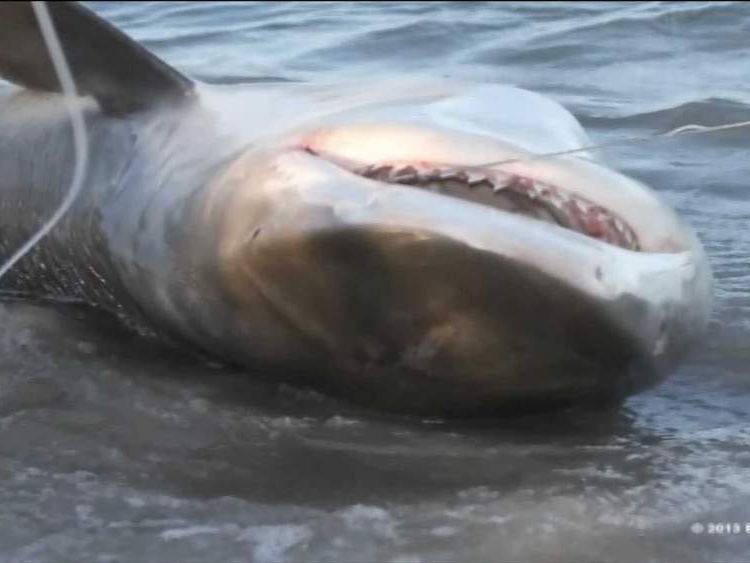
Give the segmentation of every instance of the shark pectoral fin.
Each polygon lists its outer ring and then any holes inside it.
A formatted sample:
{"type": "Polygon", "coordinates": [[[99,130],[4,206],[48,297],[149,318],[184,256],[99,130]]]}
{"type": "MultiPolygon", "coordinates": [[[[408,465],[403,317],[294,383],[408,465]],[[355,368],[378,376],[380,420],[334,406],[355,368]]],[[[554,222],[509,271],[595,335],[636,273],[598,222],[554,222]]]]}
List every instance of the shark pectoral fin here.
{"type": "MultiPolygon", "coordinates": [[[[175,102],[187,98],[193,90],[193,83],[188,79],[113,26],[76,2],[46,2],[80,93],[93,96],[105,113],[124,114],[149,108],[165,102],[175,102]]],[[[29,89],[60,92],[61,88],[30,1],[0,2],[0,77],[29,89]]]]}

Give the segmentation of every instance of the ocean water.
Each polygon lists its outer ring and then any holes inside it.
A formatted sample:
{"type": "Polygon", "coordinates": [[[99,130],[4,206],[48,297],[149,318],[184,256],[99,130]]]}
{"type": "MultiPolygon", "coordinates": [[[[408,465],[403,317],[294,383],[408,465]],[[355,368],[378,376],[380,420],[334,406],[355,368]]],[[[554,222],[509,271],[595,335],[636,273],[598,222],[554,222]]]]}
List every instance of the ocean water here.
{"type": "MultiPolygon", "coordinates": [[[[606,156],[620,168],[652,186],[690,222],[704,242],[716,276],[716,305],[708,337],[690,360],[662,385],[632,398],[619,410],[595,413],[576,410],[500,421],[456,422],[396,418],[368,413],[311,392],[270,385],[128,333],[111,320],[81,309],[28,303],[0,302],[0,562],[399,561],[746,561],[750,552],[750,148],[750,129],[640,143],[609,150],[606,156]],[[711,524],[740,524],[729,532],[711,524]]],[[[707,125],[750,119],[750,4],[739,2],[551,3],[433,2],[281,3],[97,2],[88,5],[186,74],[214,84],[234,84],[269,78],[308,81],[358,77],[366,84],[399,71],[514,84],[548,95],[570,108],[597,142],[651,134],[694,122],[707,125]]]]}

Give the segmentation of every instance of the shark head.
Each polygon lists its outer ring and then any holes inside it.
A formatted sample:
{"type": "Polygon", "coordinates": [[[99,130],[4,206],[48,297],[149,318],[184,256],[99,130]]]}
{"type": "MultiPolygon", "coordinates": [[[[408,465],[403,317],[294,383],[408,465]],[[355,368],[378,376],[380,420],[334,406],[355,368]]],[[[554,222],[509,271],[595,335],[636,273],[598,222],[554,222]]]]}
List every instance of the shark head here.
{"type": "Polygon", "coordinates": [[[584,153],[549,159],[531,158],[537,153],[581,147],[590,142],[574,117],[556,103],[531,92],[509,87],[487,86],[457,96],[357,105],[309,119],[246,151],[217,178],[206,209],[223,202],[216,255],[222,279],[246,337],[234,355],[263,357],[266,365],[307,374],[335,391],[386,407],[410,412],[477,413],[501,409],[621,397],[661,380],[702,334],[710,311],[712,276],[699,240],[653,190],[584,153]]]}

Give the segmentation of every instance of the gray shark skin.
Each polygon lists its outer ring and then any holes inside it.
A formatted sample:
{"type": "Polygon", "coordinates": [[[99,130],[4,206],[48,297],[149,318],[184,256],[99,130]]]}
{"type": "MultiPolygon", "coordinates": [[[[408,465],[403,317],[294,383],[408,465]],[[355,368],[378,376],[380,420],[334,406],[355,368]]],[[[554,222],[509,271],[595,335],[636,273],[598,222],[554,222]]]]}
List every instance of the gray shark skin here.
{"type": "MultiPolygon", "coordinates": [[[[602,164],[590,153],[488,166],[484,163],[585,146],[590,142],[573,116],[553,101],[522,89],[490,84],[470,84],[414,78],[380,82],[372,85],[270,83],[228,88],[194,84],[76,3],[49,3],[85,96],[79,99],[90,137],[90,164],[83,192],[68,215],[0,284],[0,293],[86,302],[137,321],[220,359],[246,366],[251,374],[313,387],[377,408],[417,415],[479,416],[580,403],[615,401],[656,383],[672,371],[703,336],[711,308],[712,274],[698,238],[650,188],[602,164]],[[103,47],[114,43],[110,61],[103,47]]],[[[0,38],[0,75],[24,87],[0,100],[0,257],[8,256],[51,215],[70,184],[74,158],[70,122],[26,2],[1,5],[0,30],[13,18],[13,41],[29,41],[24,60],[0,38]]]]}

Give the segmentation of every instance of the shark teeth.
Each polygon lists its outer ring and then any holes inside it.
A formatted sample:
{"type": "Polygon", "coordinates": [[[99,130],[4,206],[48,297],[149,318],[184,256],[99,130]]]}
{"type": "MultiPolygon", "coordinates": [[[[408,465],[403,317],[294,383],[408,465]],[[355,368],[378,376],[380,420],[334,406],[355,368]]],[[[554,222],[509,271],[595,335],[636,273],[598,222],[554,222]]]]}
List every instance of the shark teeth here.
{"type": "Polygon", "coordinates": [[[545,182],[492,169],[469,167],[436,166],[423,163],[382,163],[363,166],[344,166],[360,176],[381,182],[406,185],[472,201],[507,211],[519,213],[569,229],[628,250],[639,251],[640,247],[636,234],[625,221],[608,210],[582,197],[545,182]]]}

